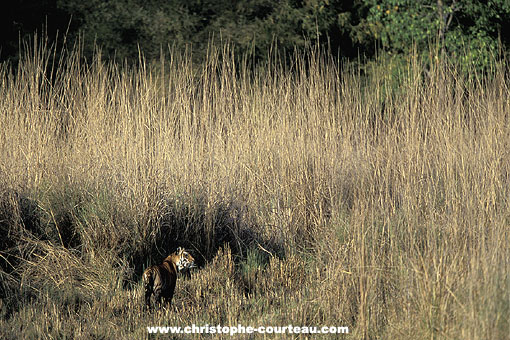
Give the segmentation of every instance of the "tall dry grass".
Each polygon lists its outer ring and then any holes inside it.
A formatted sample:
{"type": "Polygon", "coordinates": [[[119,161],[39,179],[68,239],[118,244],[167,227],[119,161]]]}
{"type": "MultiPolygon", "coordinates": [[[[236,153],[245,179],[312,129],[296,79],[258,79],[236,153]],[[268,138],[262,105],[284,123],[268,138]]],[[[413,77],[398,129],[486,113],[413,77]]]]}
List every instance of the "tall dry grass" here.
{"type": "Polygon", "coordinates": [[[510,101],[508,71],[500,65],[491,76],[458,74],[454,62],[438,63],[426,71],[418,61],[412,59],[395,82],[393,63],[377,66],[363,74],[360,69],[339,66],[315,52],[297,56],[293,65],[284,67],[274,62],[256,69],[235,62],[227,46],[223,51],[211,51],[204,65],[193,65],[189,56],[176,54],[154,66],[143,61],[131,67],[97,61],[85,66],[77,50],[54,62],[49,47],[35,44],[23,56],[18,69],[0,66],[0,144],[1,310],[0,333],[4,337],[136,338],[147,336],[145,326],[202,324],[243,325],[324,325],[349,326],[352,339],[508,339],[510,324],[510,244],[509,239],[510,101]],[[159,261],[178,244],[190,248],[203,266],[190,279],[180,278],[173,307],[147,315],[142,309],[140,273],[147,264],[159,261]]]}

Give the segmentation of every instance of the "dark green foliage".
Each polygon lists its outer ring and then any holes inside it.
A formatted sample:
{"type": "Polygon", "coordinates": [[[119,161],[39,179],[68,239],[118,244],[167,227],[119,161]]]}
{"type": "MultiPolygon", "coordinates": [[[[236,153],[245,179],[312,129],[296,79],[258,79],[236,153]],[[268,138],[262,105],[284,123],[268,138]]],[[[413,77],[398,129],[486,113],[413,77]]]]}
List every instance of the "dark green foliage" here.
{"type": "Polygon", "coordinates": [[[414,48],[423,53],[428,53],[430,44],[436,44],[448,57],[461,58],[463,67],[467,70],[473,67],[480,68],[488,67],[492,56],[498,55],[500,44],[497,40],[501,39],[504,46],[508,46],[508,34],[503,28],[503,23],[510,21],[510,3],[505,0],[500,0],[485,2],[470,0],[424,0],[420,1],[404,0],[387,0],[383,1],[363,0],[369,10],[366,19],[366,33],[380,43],[384,49],[394,54],[409,54],[414,48]]]}
{"type": "Polygon", "coordinates": [[[180,0],[166,1],[148,1],[130,0],[85,2],[69,0],[59,0],[58,7],[72,14],[80,29],[75,34],[81,33],[85,41],[86,54],[91,54],[94,41],[100,46],[107,55],[133,59],[138,58],[138,46],[148,58],[159,57],[161,49],[166,50],[168,45],[180,48],[192,45],[195,57],[203,58],[211,40],[232,42],[242,53],[251,52],[257,58],[265,58],[269,49],[277,42],[280,49],[291,52],[296,48],[302,48],[309,42],[324,42],[331,41],[335,49],[340,47],[347,52],[352,49],[348,31],[352,29],[353,15],[348,14],[356,7],[351,3],[346,5],[339,1],[326,1],[298,2],[289,0],[277,2],[264,0],[250,1],[184,1],[180,0]]]}
{"type": "Polygon", "coordinates": [[[3,25],[0,58],[16,60],[18,39],[41,29],[53,40],[58,33],[59,41],[80,42],[86,57],[92,57],[95,48],[101,48],[103,57],[111,59],[137,61],[141,51],[147,59],[160,58],[161,52],[168,53],[168,48],[192,50],[194,59],[198,61],[206,57],[210,43],[232,42],[238,56],[250,56],[256,61],[268,59],[268,50],[278,49],[278,56],[286,57],[310,44],[323,44],[334,57],[356,58],[361,54],[372,58],[378,45],[391,54],[407,54],[414,48],[427,54],[431,44],[438,42],[441,51],[454,58],[461,58],[465,67],[487,68],[492,55],[498,55],[500,47],[508,47],[510,36],[502,26],[510,20],[510,3],[506,0],[483,2],[472,0],[382,0],[353,0],[349,1],[329,0],[298,1],[294,0],[273,1],[265,0],[220,1],[200,0],[89,0],[46,0],[42,1],[20,1],[17,7],[2,20],[3,25]]]}

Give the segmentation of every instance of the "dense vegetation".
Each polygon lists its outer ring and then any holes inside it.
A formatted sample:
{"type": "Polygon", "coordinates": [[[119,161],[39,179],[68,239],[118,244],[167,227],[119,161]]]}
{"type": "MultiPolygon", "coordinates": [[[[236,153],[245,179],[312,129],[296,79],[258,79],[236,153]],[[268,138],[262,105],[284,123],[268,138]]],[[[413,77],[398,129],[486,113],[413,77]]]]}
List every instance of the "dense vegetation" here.
{"type": "Polygon", "coordinates": [[[290,69],[277,61],[256,69],[239,67],[227,45],[221,52],[211,48],[205,62],[196,67],[190,55],[175,52],[171,59],[125,67],[98,59],[85,65],[78,49],[51,64],[52,49],[36,43],[21,56],[18,69],[4,63],[0,68],[0,338],[147,338],[146,326],[227,325],[322,325],[349,326],[351,339],[507,339],[509,332],[510,298],[510,175],[510,99],[508,68],[498,61],[490,73],[464,75],[455,61],[438,60],[425,69],[417,55],[403,68],[387,58],[363,76],[358,68],[340,65],[315,50],[297,54],[290,69]],[[160,261],[179,244],[191,249],[202,266],[188,278],[179,278],[172,308],[151,313],[144,312],[140,276],[146,264],[160,261]]]}
{"type": "Polygon", "coordinates": [[[316,0],[298,1],[242,0],[238,1],[196,0],[19,0],[15,10],[4,13],[0,58],[14,60],[18,57],[19,37],[31,36],[36,29],[53,39],[62,44],[65,39],[71,45],[78,42],[84,46],[85,56],[91,58],[96,47],[101,47],[104,57],[137,61],[140,49],[148,59],[159,58],[161,51],[168,53],[168,46],[179,51],[192,48],[194,59],[204,61],[211,38],[220,45],[226,41],[233,43],[238,56],[250,55],[254,60],[265,60],[275,41],[282,56],[290,57],[295,49],[304,49],[308,43],[326,45],[333,57],[357,58],[361,55],[371,58],[377,53],[375,45],[390,54],[407,56],[413,48],[428,53],[430,44],[439,42],[444,54],[459,59],[464,68],[485,68],[493,56],[501,54],[499,48],[508,49],[510,42],[509,29],[503,29],[504,23],[510,22],[510,2],[506,0],[479,1],[475,0],[350,0],[316,0]]]}
{"type": "Polygon", "coordinates": [[[510,332],[510,82],[507,58],[510,35],[502,26],[510,20],[510,3],[505,0],[382,0],[241,1],[163,0],[22,0],[14,11],[3,12],[0,63],[0,338],[147,338],[146,326],[229,325],[259,325],[348,326],[351,339],[507,339],[510,332]],[[145,267],[162,259],[178,246],[189,248],[201,266],[189,277],[180,277],[172,307],[151,313],[144,311],[140,276],[145,267]]]}

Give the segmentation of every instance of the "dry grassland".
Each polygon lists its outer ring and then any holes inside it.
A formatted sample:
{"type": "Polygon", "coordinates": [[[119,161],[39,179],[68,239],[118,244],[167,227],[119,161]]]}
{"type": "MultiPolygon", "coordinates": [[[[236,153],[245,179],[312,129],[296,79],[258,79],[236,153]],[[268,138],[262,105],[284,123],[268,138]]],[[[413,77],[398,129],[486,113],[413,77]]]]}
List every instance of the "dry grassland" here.
{"type": "MultiPolygon", "coordinates": [[[[86,339],[147,338],[146,326],[227,325],[269,325],[348,326],[351,334],[311,336],[318,339],[508,339],[510,324],[510,84],[507,67],[498,66],[491,76],[460,75],[453,64],[435,64],[427,71],[416,61],[401,69],[398,78],[392,61],[364,69],[341,67],[314,52],[296,57],[293,66],[283,67],[274,62],[254,70],[235,63],[229,50],[212,52],[204,65],[193,65],[187,55],[177,55],[152,67],[143,61],[133,68],[97,61],[86,67],[76,51],[53,63],[51,49],[37,45],[27,50],[17,70],[1,64],[0,70],[0,338],[86,339]],[[189,248],[201,265],[189,278],[179,278],[172,308],[151,313],[144,312],[140,274],[146,265],[158,262],[179,245],[189,248]]],[[[231,338],[227,336],[193,335],[189,339],[231,338]]],[[[266,335],[266,339],[298,337],[266,335]]]]}

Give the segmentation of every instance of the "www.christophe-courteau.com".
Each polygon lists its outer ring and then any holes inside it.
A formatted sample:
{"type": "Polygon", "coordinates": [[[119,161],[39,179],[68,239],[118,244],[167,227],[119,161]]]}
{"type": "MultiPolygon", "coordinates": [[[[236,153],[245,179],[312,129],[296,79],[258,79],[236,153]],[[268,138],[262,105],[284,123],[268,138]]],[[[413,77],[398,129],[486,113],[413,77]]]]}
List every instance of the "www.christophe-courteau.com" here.
{"type": "Polygon", "coordinates": [[[228,334],[232,336],[239,334],[251,334],[255,333],[264,334],[349,334],[349,327],[325,326],[320,327],[316,326],[295,326],[291,325],[283,326],[246,326],[240,325],[234,326],[208,325],[208,324],[200,326],[194,325],[184,327],[172,326],[165,327],[159,326],[147,327],[147,331],[151,334],[228,334]]]}

